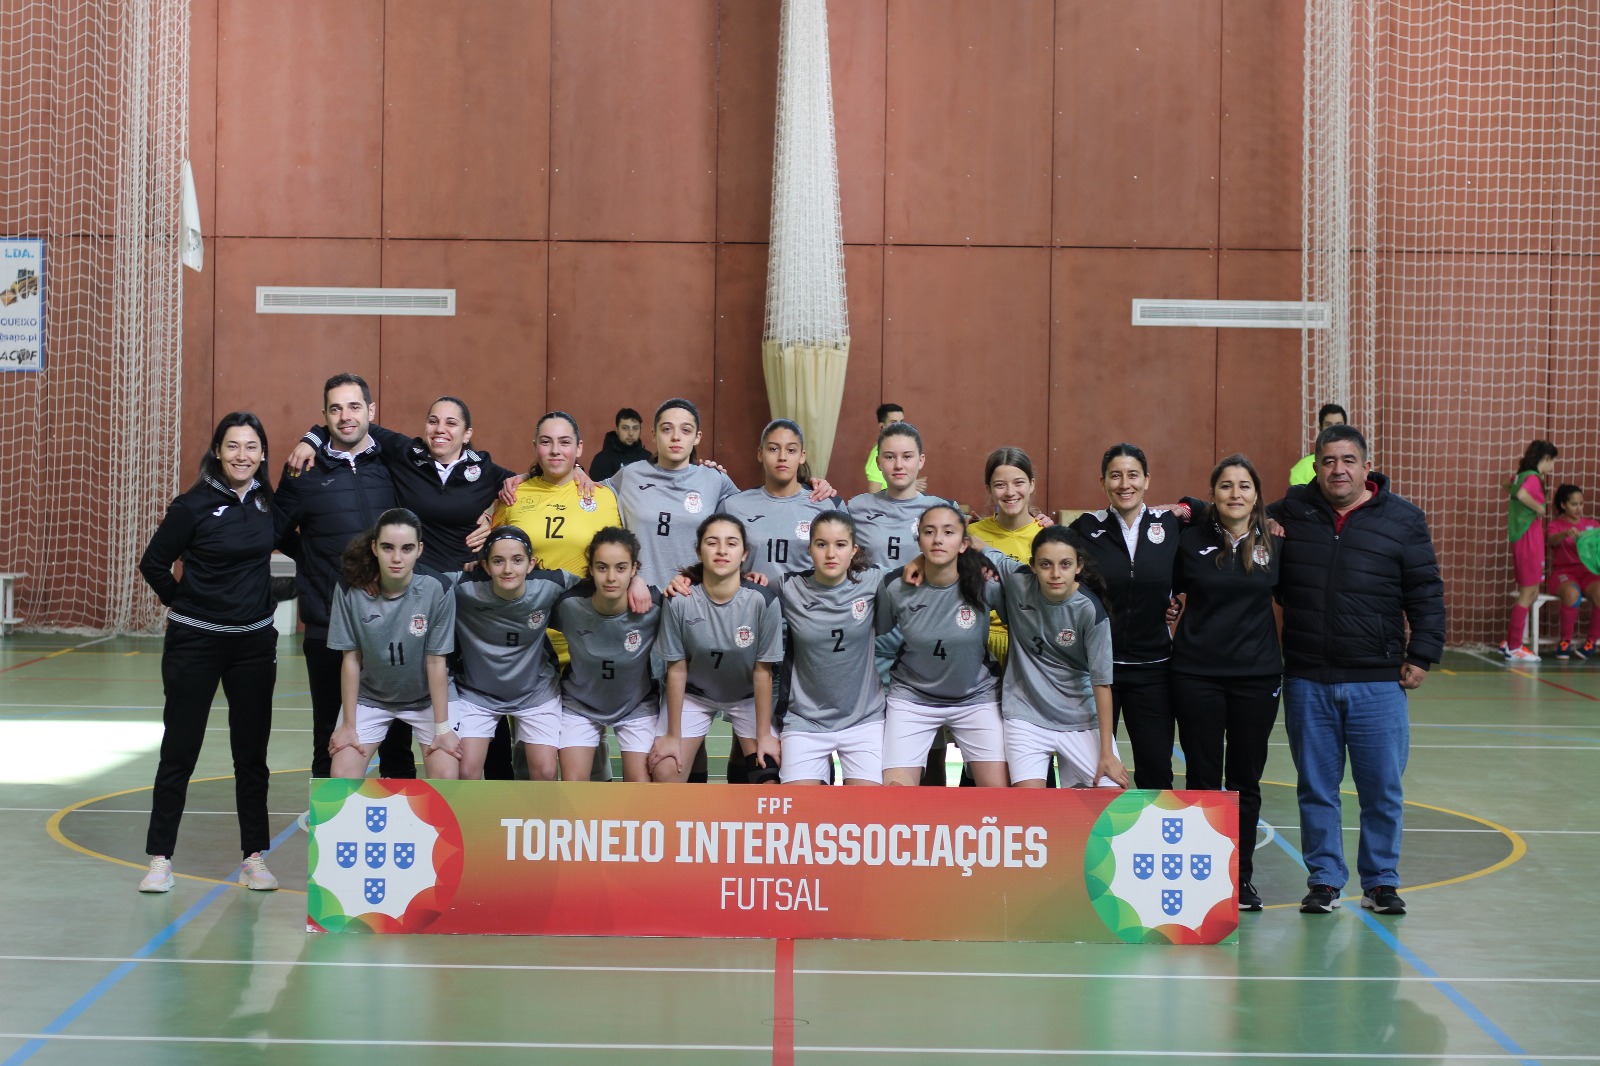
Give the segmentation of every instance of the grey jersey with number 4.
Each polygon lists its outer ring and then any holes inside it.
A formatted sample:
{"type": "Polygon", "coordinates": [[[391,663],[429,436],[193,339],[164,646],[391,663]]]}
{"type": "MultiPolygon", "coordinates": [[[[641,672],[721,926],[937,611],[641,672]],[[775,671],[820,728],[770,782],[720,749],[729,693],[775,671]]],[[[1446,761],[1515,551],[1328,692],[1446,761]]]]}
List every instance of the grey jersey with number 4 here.
{"type": "Polygon", "coordinates": [[[652,606],[642,615],[626,610],[616,616],[603,616],[596,611],[591,598],[595,592],[592,582],[584,580],[567,591],[556,602],[550,624],[566,637],[571,660],[562,672],[561,694],[571,710],[600,725],[613,725],[624,720],[657,715],[657,687],[651,671],[651,654],[662,614],[660,593],[652,587],[652,606]]]}
{"type": "Polygon", "coordinates": [[[695,532],[700,522],[717,511],[738,489],[725,473],[695,463],[676,470],[664,470],[652,463],[640,462],[626,465],[606,483],[616,494],[625,525],[636,535],[640,543],[640,574],[648,584],[664,588],[681,569],[697,561],[695,532]]]}
{"type": "Polygon", "coordinates": [[[917,544],[917,524],[922,514],[930,507],[948,501],[923,493],[906,500],[890,499],[886,491],[858,494],[849,501],[847,509],[857,525],[856,539],[869,566],[893,569],[910,561],[920,553],[917,544]]]}
{"type": "Polygon", "coordinates": [[[327,648],[338,651],[359,650],[362,662],[359,698],[362,704],[392,710],[412,709],[430,704],[426,667],[427,655],[447,655],[455,649],[455,601],[436,578],[415,572],[405,592],[393,599],[341,585],[336,589],[330,616],[327,648]]]}
{"type": "Polygon", "coordinates": [[[457,642],[461,664],[455,678],[458,689],[472,703],[491,711],[513,711],[546,703],[559,695],[559,680],[545,635],[552,608],[563,592],[579,579],[562,570],[536,570],[529,573],[524,594],[515,600],[505,600],[496,593],[494,581],[454,574],[457,642]]]}
{"type": "Polygon", "coordinates": [[[904,581],[900,569],[889,574],[878,602],[882,625],[899,627],[904,639],[891,667],[889,697],[932,706],[955,706],[998,701],[998,668],[988,653],[988,610],[999,605],[999,586],[994,583],[985,583],[986,603],[976,609],[961,596],[959,584],[937,587],[925,583],[913,587],[904,581]]]}
{"type": "Polygon", "coordinates": [[[782,614],[776,589],[741,583],[732,600],[724,604],[713,603],[706,595],[704,585],[695,585],[688,596],[676,596],[666,601],[657,646],[658,655],[665,663],[687,661],[686,689],[697,701],[722,712],[753,695],[753,674],[756,663],[780,664],[784,658],[782,614]]]}
{"type": "Polygon", "coordinates": [[[811,569],[813,565],[809,552],[811,522],[819,514],[843,506],[837,498],[814,502],[806,488],[789,497],[774,497],[763,487],[739,492],[724,503],[723,510],[741,520],[745,524],[751,570],[765,574],[774,585],[785,575],[811,569]]]}
{"type": "Polygon", "coordinates": [[[1098,727],[1093,686],[1110,686],[1113,674],[1111,629],[1108,613],[1099,598],[1082,586],[1060,605],[1047,601],[1032,570],[992,549],[983,553],[1002,575],[1000,613],[1010,630],[1010,644],[1002,684],[1001,715],[1054,730],[1079,731],[1098,727]]]}
{"type": "Polygon", "coordinates": [[[802,732],[833,732],[884,717],[885,699],[874,662],[874,637],[880,632],[876,604],[886,572],[871,568],[830,588],[816,583],[811,571],[787,576],[779,589],[789,633],[789,648],[783,688],[787,709],[783,730],[802,732]]]}

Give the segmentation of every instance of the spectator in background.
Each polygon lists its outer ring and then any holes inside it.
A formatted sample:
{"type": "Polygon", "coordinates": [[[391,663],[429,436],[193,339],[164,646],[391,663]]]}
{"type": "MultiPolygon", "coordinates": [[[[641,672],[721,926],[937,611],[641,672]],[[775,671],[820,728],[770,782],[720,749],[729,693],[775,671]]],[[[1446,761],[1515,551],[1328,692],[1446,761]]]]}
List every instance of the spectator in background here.
{"type": "Polygon", "coordinates": [[[616,474],[623,466],[640,461],[653,461],[653,455],[641,444],[642,428],[642,417],[637,410],[625,406],[616,413],[614,431],[608,431],[601,449],[590,465],[589,476],[596,482],[604,481],[616,474]]]}
{"type": "MultiPolygon", "coordinates": [[[[887,486],[878,462],[878,446],[876,441],[865,462],[865,472],[867,484],[867,492],[876,492],[884,490],[887,486]]],[[[883,429],[892,424],[905,421],[904,409],[899,404],[885,403],[879,406],[876,413],[880,436],[883,429]]]]}
{"type": "Polygon", "coordinates": [[[1590,570],[1578,553],[1577,545],[1580,534],[1600,527],[1600,522],[1583,515],[1584,495],[1578,486],[1568,484],[1557,487],[1554,496],[1555,515],[1547,522],[1547,541],[1552,551],[1548,591],[1560,600],[1560,640],[1557,653],[1557,659],[1583,661],[1593,656],[1600,635],[1600,575],[1590,570]],[[1591,611],[1587,638],[1581,647],[1573,643],[1581,599],[1589,599],[1591,611]]]}
{"type": "MultiPolygon", "coordinates": [[[[1292,467],[1289,477],[1290,487],[1311,483],[1315,477],[1315,452],[1304,457],[1292,467]]],[[[1318,434],[1332,425],[1348,423],[1348,414],[1343,407],[1335,403],[1327,403],[1320,408],[1318,414],[1318,434]]]]}
{"type": "Polygon", "coordinates": [[[1518,599],[1510,614],[1506,639],[1500,646],[1500,652],[1508,662],[1538,663],[1542,657],[1524,644],[1528,615],[1536,601],[1545,576],[1546,539],[1545,524],[1549,511],[1546,481],[1552,475],[1557,449],[1551,442],[1537,439],[1530,443],[1520,461],[1514,478],[1503,486],[1511,496],[1508,505],[1508,540],[1511,545],[1518,599]]]}

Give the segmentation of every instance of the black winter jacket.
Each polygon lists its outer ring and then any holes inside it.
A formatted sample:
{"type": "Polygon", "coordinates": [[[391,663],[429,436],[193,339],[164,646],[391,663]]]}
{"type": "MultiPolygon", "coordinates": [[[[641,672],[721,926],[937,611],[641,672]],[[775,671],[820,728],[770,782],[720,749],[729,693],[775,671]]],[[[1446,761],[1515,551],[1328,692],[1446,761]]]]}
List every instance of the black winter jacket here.
{"type": "Polygon", "coordinates": [[[623,466],[636,462],[653,460],[652,454],[638,441],[631,445],[624,446],[614,431],[608,431],[602,448],[590,463],[588,472],[591,479],[597,482],[603,481],[615,475],[623,466]]]}
{"type": "Polygon", "coordinates": [[[1440,660],[1446,635],[1446,612],[1438,563],[1425,516],[1419,508],[1388,490],[1388,477],[1374,472],[1368,478],[1375,490],[1373,498],[1348,514],[1341,530],[1335,532],[1335,511],[1315,483],[1291,488],[1285,498],[1268,509],[1285,530],[1278,598],[1283,608],[1285,675],[1325,683],[1398,681],[1402,663],[1409,662],[1425,669],[1440,660]]]}

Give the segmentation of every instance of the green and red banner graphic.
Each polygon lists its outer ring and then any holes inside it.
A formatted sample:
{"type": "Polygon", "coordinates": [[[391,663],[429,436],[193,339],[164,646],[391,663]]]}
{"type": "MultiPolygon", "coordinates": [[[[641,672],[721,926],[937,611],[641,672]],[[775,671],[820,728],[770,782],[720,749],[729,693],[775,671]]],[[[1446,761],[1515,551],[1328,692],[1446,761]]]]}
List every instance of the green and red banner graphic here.
{"type": "Polygon", "coordinates": [[[308,928],[315,931],[1148,943],[1205,944],[1232,942],[1237,934],[1237,794],[1221,792],[1089,789],[763,788],[751,786],[322,779],[311,785],[308,928]]]}

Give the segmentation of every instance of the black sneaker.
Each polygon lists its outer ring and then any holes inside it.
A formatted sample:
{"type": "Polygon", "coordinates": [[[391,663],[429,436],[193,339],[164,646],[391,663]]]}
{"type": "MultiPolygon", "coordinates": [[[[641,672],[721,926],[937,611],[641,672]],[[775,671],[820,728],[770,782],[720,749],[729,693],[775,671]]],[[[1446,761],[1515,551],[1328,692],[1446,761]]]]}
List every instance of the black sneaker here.
{"type": "Polygon", "coordinates": [[[1330,913],[1341,906],[1339,898],[1339,890],[1330,885],[1320,884],[1311,886],[1309,891],[1301,902],[1300,909],[1302,913],[1330,913]]]}
{"type": "Polygon", "coordinates": [[[1403,899],[1398,894],[1396,887],[1384,885],[1365,890],[1361,898],[1361,906],[1378,914],[1403,915],[1407,912],[1403,899]]]}
{"type": "Polygon", "coordinates": [[[1238,907],[1240,911],[1260,911],[1264,908],[1262,898],[1251,882],[1245,881],[1240,884],[1239,889],[1238,907]]]}
{"type": "Polygon", "coordinates": [[[1568,640],[1559,641],[1556,657],[1559,660],[1570,660],[1574,657],[1572,643],[1568,640]]]}

